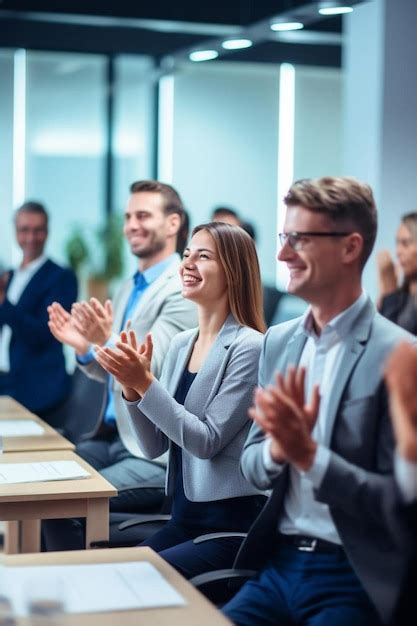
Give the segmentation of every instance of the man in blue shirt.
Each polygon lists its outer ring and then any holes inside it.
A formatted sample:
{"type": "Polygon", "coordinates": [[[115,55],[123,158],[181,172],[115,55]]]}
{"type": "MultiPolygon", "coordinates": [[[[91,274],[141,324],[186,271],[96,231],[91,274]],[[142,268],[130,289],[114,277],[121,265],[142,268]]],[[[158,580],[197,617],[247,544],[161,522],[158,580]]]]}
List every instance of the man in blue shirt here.
{"type": "Polygon", "coordinates": [[[165,472],[164,458],[157,463],[146,460],[130,430],[129,422],[125,422],[124,409],[119,384],[104,371],[95,359],[92,344],[112,345],[128,322],[140,341],[144,340],[147,333],[152,333],[154,348],[152,367],[158,377],[171,340],[180,331],[197,325],[196,309],[193,304],[182,298],[178,270],[180,258],[176,251],[178,238],[184,222],[184,209],[179,195],[171,186],[155,181],[139,181],[131,184],[131,194],[125,213],[124,233],[132,252],[138,259],[138,271],[121,286],[112,303],[108,300],[103,307],[97,300],[74,304],[71,315],[65,314],[57,303],[50,307],[50,328],[57,338],[76,349],[78,364],[88,376],[104,383],[106,398],[93,435],[78,445],[76,452],[103,474],[122,493],[111,501],[112,511],[143,511],[155,506],[164,494],[156,494],[154,490],[128,490],[128,486],[149,482],[163,483],[165,472]]]}

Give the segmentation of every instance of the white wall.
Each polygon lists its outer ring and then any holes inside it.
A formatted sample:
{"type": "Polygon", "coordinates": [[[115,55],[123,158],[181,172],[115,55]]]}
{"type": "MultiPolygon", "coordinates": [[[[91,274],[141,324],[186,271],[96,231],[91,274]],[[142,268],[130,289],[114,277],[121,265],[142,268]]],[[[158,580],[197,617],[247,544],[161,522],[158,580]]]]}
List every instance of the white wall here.
{"type": "Polygon", "coordinates": [[[339,176],[344,174],[343,161],[343,118],[342,114],[343,94],[343,75],[339,69],[329,68],[321,68],[297,66],[295,73],[295,110],[294,155],[294,179],[319,177],[329,175],[339,176]]]}

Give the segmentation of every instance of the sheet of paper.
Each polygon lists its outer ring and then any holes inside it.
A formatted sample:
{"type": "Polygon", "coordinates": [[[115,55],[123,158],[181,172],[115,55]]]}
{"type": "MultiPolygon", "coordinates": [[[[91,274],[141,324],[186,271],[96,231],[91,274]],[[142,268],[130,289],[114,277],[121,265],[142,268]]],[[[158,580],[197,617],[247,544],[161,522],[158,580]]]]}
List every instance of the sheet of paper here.
{"type": "Polygon", "coordinates": [[[91,474],[75,461],[46,461],[44,462],[20,463],[8,463],[0,464],[0,485],[5,484],[37,482],[77,479],[87,477],[91,474]]]}
{"type": "Polygon", "coordinates": [[[44,434],[45,430],[39,423],[34,420],[19,420],[8,419],[4,420],[0,420],[0,436],[4,437],[38,436],[44,434]]]}
{"type": "Polygon", "coordinates": [[[122,563],[20,567],[0,567],[0,587],[2,595],[6,595],[12,604],[14,616],[28,616],[29,605],[37,601],[61,604],[64,613],[84,613],[117,611],[174,606],[184,606],[187,602],[163,577],[154,566],[147,562],[126,562],[122,563]],[[39,599],[35,598],[34,588],[41,590],[39,599]]]}

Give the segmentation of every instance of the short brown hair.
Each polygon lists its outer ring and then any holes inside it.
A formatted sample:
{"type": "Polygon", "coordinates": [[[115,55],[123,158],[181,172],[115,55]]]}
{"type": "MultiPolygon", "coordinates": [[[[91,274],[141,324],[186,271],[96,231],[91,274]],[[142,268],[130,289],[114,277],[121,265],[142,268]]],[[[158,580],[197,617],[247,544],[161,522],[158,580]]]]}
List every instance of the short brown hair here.
{"type": "Polygon", "coordinates": [[[266,328],[263,315],[262,292],[259,263],[255,246],[250,236],[240,227],[221,222],[213,222],[197,226],[192,230],[193,235],[205,229],[214,239],[223,269],[225,273],[228,290],[228,294],[231,313],[239,324],[253,328],[261,332],[265,332],[266,328]]]}
{"type": "Polygon", "coordinates": [[[144,192],[159,193],[162,197],[164,206],[163,207],[165,214],[179,213],[182,222],[183,221],[184,209],[183,203],[177,191],[170,185],[154,180],[143,180],[141,181],[137,181],[131,184],[130,189],[130,194],[144,192]]]}
{"type": "Polygon", "coordinates": [[[299,205],[308,210],[326,215],[337,229],[344,230],[350,229],[354,232],[358,232],[363,238],[363,248],[360,266],[364,266],[372,251],[375,242],[377,231],[377,213],[373,194],[370,186],[351,177],[324,177],[319,179],[304,179],[294,182],[284,199],[286,206],[290,207],[299,205]]]}
{"type": "Polygon", "coordinates": [[[414,241],[417,242],[417,212],[411,212],[406,214],[401,217],[401,222],[409,231],[414,241]]]}
{"type": "Polygon", "coordinates": [[[49,218],[48,213],[44,205],[37,201],[30,200],[25,202],[15,210],[14,219],[15,223],[18,215],[25,212],[30,213],[35,213],[43,216],[45,221],[46,229],[48,226],[49,218]]]}

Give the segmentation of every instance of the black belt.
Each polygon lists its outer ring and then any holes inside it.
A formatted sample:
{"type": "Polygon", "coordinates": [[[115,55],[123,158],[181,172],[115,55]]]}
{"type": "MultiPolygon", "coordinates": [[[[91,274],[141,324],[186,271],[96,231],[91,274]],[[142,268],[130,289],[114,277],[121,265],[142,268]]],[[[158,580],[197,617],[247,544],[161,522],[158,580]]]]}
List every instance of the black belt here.
{"type": "Polygon", "coordinates": [[[339,553],[344,550],[340,545],[320,539],[308,536],[294,535],[278,534],[278,541],[282,544],[291,546],[301,551],[310,552],[322,552],[339,553]]]}

